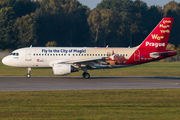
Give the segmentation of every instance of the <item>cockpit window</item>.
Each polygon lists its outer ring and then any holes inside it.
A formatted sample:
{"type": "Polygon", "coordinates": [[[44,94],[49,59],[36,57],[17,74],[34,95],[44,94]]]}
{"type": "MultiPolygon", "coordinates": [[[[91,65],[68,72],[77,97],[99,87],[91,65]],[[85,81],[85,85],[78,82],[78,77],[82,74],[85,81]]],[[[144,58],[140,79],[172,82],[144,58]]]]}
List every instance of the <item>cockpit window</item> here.
{"type": "Polygon", "coordinates": [[[17,56],[19,56],[19,53],[10,53],[10,55],[17,56]]]}

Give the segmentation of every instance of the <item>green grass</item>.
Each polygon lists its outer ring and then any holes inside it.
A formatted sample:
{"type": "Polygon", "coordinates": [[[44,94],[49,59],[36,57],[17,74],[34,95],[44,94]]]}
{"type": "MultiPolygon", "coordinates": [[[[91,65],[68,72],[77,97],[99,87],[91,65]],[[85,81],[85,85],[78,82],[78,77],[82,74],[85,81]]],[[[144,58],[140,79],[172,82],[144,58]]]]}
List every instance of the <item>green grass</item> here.
{"type": "Polygon", "coordinates": [[[180,119],[180,89],[161,89],[157,90],[153,90],[94,90],[64,91],[57,91],[23,92],[0,92],[0,119],[6,120],[7,119],[38,119],[42,120],[56,119],[80,120],[86,119],[91,120],[107,120],[105,119],[111,120],[128,119],[139,120],[143,119],[148,120],[167,120],[176,119],[176,120],[180,119]]]}
{"type": "MultiPolygon", "coordinates": [[[[86,119],[91,120],[112,120],[127,119],[139,120],[143,119],[148,120],[172,120],[170,119],[180,120],[180,89],[150,89],[146,90],[95,90],[61,91],[48,91],[14,92],[0,92],[0,120],[17,120],[31,119],[46,120],[52,119],[65,120],[82,120],[86,119]]],[[[180,63],[165,63],[156,62],[130,67],[117,69],[101,70],[94,70],[88,72],[93,76],[180,76],[180,63]]],[[[27,70],[24,68],[16,68],[4,66],[1,62],[0,65],[0,76],[23,76],[27,74],[27,70]]],[[[32,69],[32,76],[53,76],[51,69],[32,69]]],[[[82,72],[83,71],[75,73],[70,74],[70,76],[81,76],[82,72]]]]}
{"type": "MultiPolygon", "coordinates": [[[[151,62],[153,63],[149,63],[135,66],[125,68],[111,69],[106,69],[105,71],[101,69],[99,70],[91,70],[87,71],[89,72],[91,76],[180,76],[180,62],[151,62]]],[[[0,76],[24,76],[28,73],[27,72],[26,68],[16,68],[5,66],[0,62],[0,76]]],[[[53,76],[52,71],[52,69],[32,69],[32,76],[53,76]]],[[[72,73],[69,75],[67,76],[81,76],[83,72],[84,71],[79,71],[81,72],[72,73]]]]}

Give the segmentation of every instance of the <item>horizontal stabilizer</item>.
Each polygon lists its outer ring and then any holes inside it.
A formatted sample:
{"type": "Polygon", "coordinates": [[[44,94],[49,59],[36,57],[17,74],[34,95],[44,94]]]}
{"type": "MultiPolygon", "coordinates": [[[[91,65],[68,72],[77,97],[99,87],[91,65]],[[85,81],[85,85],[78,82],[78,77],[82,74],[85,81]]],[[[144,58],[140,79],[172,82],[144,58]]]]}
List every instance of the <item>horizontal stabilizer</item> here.
{"type": "Polygon", "coordinates": [[[168,54],[175,53],[175,51],[168,51],[166,52],[156,52],[150,53],[150,57],[155,58],[157,58],[161,56],[167,56],[168,54]]]}

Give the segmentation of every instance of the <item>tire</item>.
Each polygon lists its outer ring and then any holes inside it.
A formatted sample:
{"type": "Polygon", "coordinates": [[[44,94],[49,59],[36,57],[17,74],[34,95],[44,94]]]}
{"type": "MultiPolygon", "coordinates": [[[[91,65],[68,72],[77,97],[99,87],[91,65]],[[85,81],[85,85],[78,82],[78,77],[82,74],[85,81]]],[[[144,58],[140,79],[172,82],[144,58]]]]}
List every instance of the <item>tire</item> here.
{"type": "Polygon", "coordinates": [[[29,74],[27,74],[26,77],[29,78],[32,76],[29,74]]]}
{"type": "Polygon", "coordinates": [[[85,72],[81,75],[85,78],[85,74],[87,74],[85,72]]]}
{"type": "Polygon", "coordinates": [[[85,73],[84,78],[89,79],[90,78],[90,74],[89,73],[85,73]]]}

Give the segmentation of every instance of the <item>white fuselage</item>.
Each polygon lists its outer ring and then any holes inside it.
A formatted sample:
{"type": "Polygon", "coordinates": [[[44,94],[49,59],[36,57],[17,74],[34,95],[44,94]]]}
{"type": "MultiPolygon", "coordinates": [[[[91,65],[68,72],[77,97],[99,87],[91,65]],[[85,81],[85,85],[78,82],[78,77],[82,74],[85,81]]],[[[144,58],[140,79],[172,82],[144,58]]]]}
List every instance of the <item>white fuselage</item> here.
{"type": "Polygon", "coordinates": [[[3,59],[3,63],[6,65],[16,67],[27,67],[36,68],[53,67],[53,65],[54,63],[79,60],[94,58],[97,57],[110,57],[114,55],[117,56],[122,56],[126,59],[129,59],[136,49],[137,48],[89,48],[83,47],[79,48],[71,47],[28,47],[30,48],[26,48],[18,49],[12,52],[12,54],[8,56],[3,59]]]}

